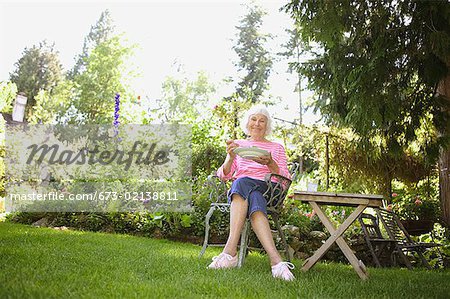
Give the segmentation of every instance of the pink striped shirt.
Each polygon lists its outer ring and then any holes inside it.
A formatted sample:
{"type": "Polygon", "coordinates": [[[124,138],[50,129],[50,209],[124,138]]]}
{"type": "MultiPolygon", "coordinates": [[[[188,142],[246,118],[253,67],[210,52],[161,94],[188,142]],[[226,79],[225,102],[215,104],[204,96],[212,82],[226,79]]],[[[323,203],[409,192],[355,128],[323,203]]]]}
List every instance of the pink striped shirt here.
{"type": "MultiPolygon", "coordinates": [[[[230,172],[226,176],[223,171],[223,165],[217,170],[217,175],[223,180],[237,179],[243,177],[248,177],[260,180],[264,180],[265,175],[271,172],[268,167],[251,160],[242,158],[238,154],[233,161],[230,172]]],[[[273,159],[279,167],[279,174],[288,178],[291,178],[287,166],[287,159],[284,147],[281,144],[273,142],[266,142],[243,140],[234,140],[241,147],[247,147],[254,146],[269,151],[273,159]]]]}

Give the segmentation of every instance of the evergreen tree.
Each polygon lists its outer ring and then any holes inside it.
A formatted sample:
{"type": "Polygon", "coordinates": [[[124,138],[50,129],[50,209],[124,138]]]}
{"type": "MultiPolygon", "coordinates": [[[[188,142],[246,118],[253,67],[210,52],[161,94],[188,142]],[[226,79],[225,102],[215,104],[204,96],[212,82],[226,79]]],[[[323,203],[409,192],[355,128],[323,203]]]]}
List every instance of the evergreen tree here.
{"type": "MultiPolygon", "coordinates": [[[[441,145],[440,164],[440,177],[441,199],[444,223],[450,226],[450,177],[447,172],[450,167],[449,137],[450,133],[450,14],[450,4],[446,1],[328,1],[324,0],[310,1],[301,1],[295,0],[286,5],[285,9],[295,20],[305,42],[316,42],[321,48],[312,61],[299,67],[299,71],[310,79],[310,87],[319,95],[317,105],[329,122],[351,128],[358,134],[367,152],[377,150],[377,156],[389,156],[388,160],[403,155],[411,144],[418,143],[421,147],[421,153],[432,165],[436,160],[441,145]],[[428,124],[434,128],[436,133],[428,134],[427,140],[423,140],[420,132],[424,130],[430,131],[428,124]]],[[[392,179],[391,173],[387,171],[387,179],[392,179]]]]}
{"type": "Polygon", "coordinates": [[[113,37],[115,28],[112,17],[107,9],[101,13],[100,17],[95,25],[91,26],[89,34],[85,37],[83,45],[82,53],[77,56],[75,65],[68,73],[68,78],[72,78],[77,75],[82,73],[86,70],[87,66],[87,59],[93,49],[102,43],[108,40],[113,37]]]}
{"type": "Polygon", "coordinates": [[[243,111],[250,106],[250,104],[259,102],[261,97],[268,86],[268,79],[273,63],[272,58],[268,50],[266,50],[265,45],[270,35],[261,33],[260,29],[263,22],[262,19],[266,13],[259,7],[253,3],[251,7],[247,5],[247,14],[240,20],[239,25],[235,27],[238,30],[236,44],[233,48],[239,59],[235,65],[238,67],[240,78],[235,91],[232,95],[224,98],[224,113],[228,115],[230,121],[225,121],[225,124],[230,123],[230,137],[234,139],[238,137],[239,110],[243,111]]]}
{"type": "Polygon", "coordinates": [[[300,73],[296,71],[297,66],[301,64],[302,56],[311,48],[301,40],[300,33],[297,27],[292,29],[286,29],[287,34],[289,35],[289,39],[286,43],[281,46],[284,48],[284,52],[277,53],[281,56],[288,60],[288,72],[290,73],[295,72],[297,75],[297,82],[294,91],[297,92],[299,100],[299,125],[302,125],[303,121],[303,112],[302,89],[301,80],[302,82],[302,77],[300,73]]]}
{"type": "Polygon", "coordinates": [[[236,91],[239,97],[244,100],[249,100],[253,103],[257,102],[263,93],[269,87],[267,82],[272,66],[272,58],[265,45],[269,36],[260,32],[263,17],[266,13],[258,6],[247,6],[249,12],[240,20],[240,24],[236,28],[238,31],[236,44],[233,48],[240,59],[236,64],[239,70],[243,74],[241,78],[236,91]]]}
{"type": "Polygon", "coordinates": [[[51,92],[62,78],[62,66],[59,60],[58,53],[55,49],[53,44],[49,44],[45,41],[39,43],[39,45],[34,45],[30,48],[25,48],[22,57],[15,64],[16,68],[14,72],[10,74],[10,81],[16,84],[18,92],[23,92],[27,97],[27,111],[26,115],[29,117],[33,107],[35,104],[35,98],[40,90],[46,90],[51,92]]]}
{"type": "MultiPolygon", "coordinates": [[[[296,71],[296,67],[301,64],[302,55],[311,48],[301,40],[300,33],[297,27],[292,28],[294,29],[285,29],[289,36],[289,39],[286,44],[282,45],[285,51],[277,54],[289,60],[288,65],[288,69],[289,73],[295,72],[297,75],[297,82],[294,91],[298,93],[299,109],[299,126],[302,126],[303,122],[303,110],[302,87],[302,75],[296,71]]],[[[299,173],[302,174],[303,172],[303,155],[300,155],[298,159],[299,165],[299,173]]],[[[302,138],[299,134],[299,140],[302,144],[302,138]]]]}

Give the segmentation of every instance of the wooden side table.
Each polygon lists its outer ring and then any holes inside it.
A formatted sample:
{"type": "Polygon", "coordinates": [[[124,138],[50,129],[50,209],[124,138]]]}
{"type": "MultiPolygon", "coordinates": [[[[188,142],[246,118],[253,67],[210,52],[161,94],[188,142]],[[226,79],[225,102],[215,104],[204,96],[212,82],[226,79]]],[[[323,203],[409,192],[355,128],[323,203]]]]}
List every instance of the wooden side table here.
{"type": "Polygon", "coordinates": [[[310,192],[296,191],[294,194],[294,199],[309,203],[331,235],[321,247],[309,258],[305,262],[301,271],[306,271],[313,267],[325,254],[329,250],[333,243],[337,244],[360,278],[364,280],[368,278],[366,268],[362,261],[358,260],[342,236],[350,226],[367,207],[381,207],[383,197],[380,195],[356,194],[317,192],[310,192]],[[339,206],[345,206],[354,207],[355,209],[337,229],[320,206],[322,205],[339,206]]]}

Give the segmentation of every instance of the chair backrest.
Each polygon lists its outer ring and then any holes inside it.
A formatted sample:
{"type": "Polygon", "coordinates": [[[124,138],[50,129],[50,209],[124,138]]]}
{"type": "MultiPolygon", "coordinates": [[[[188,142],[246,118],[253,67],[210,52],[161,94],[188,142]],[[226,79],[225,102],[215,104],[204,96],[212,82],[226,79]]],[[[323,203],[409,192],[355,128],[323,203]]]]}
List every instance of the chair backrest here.
{"type": "Polygon", "coordinates": [[[370,239],[384,239],[379,226],[379,222],[377,218],[378,217],[373,216],[373,215],[365,213],[362,213],[358,218],[359,221],[361,225],[361,227],[365,235],[370,239]]]}
{"type": "Polygon", "coordinates": [[[291,176],[291,181],[296,181],[298,174],[299,176],[300,168],[300,164],[297,162],[289,162],[288,165],[288,169],[291,176]]]}
{"type": "Polygon", "coordinates": [[[380,208],[375,210],[385,228],[387,233],[388,233],[389,237],[395,240],[400,243],[413,243],[413,241],[402,225],[397,215],[393,212],[385,209],[380,208]]]}

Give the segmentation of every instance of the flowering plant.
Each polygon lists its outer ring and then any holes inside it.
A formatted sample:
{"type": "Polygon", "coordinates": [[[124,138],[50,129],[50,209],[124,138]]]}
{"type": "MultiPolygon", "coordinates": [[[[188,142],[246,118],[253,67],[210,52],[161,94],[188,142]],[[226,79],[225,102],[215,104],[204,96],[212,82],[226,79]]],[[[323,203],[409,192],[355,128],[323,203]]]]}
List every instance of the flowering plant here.
{"type": "Polygon", "coordinates": [[[428,220],[437,221],[440,211],[439,201],[432,199],[423,199],[419,196],[411,196],[402,198],[395,193],[392,194],[393,199],[393,203],[391,208],[395,213],[399,215],[401,219],[408,220],[428,220]]]}

